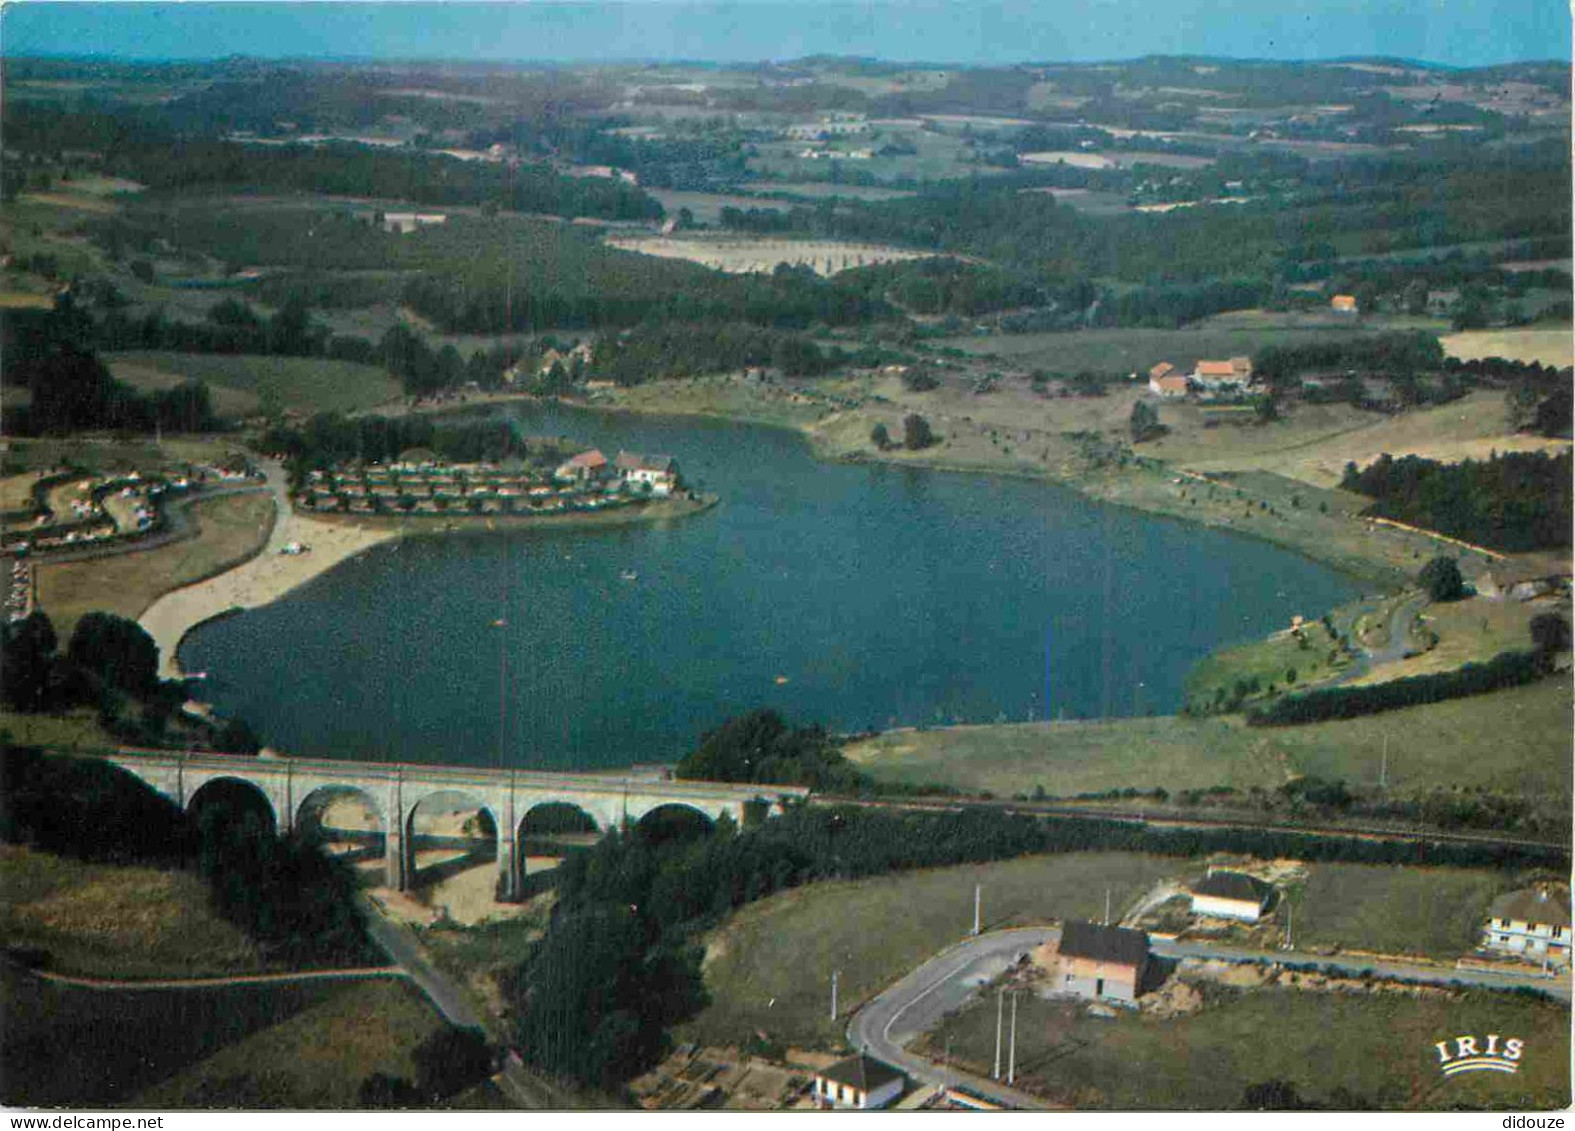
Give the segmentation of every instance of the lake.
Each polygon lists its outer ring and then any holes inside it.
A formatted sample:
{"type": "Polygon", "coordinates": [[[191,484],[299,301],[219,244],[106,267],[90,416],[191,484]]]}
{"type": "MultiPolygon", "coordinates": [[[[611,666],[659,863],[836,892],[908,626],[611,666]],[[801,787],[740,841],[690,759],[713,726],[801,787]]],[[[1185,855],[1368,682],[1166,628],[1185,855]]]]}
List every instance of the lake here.
{"type": "Polygon", "coordinates": [[[211,673],[204,693],[222,713],[244,716],[275,747],[299,755],[548,769],[591,768],[676,759],[725,718],[765,705],[842,733],[895,726],[1158,714],[1176,711],[1189,665],[1220,645],[1267,634],[1298,613],[1312,618],[1359,593],[1356,582],[1324,566],[1257,540],[1092,502],[1062,487],[1021,479],[816,461],[803,439],[788,431],[717,421],[604,414],[553,405],[510,410],[526,435],[568,435],[613,455],[619,448],[674,455],[688,481],[722,496],[720,505],[698,516],[653,525],[417,537],[373,549],[269,606],[199,627],[181,647],[182,666],[211,673]]]}

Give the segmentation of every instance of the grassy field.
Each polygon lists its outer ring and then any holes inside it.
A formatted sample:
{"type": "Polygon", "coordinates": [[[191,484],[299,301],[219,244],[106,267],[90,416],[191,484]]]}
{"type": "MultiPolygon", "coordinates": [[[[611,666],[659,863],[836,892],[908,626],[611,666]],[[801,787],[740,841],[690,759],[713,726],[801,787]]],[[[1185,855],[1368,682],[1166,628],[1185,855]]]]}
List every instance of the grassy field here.
{"type": "Polygon", "coordinates": [[[151,868],[87,863],[21,847],[0,844],[0,930],[9,945],[47,951],[49,970],[79,975],[118,978],[204,976],[256,972],[265,968],[261,956],[244,934],[209,911],[206,885],[192,873],[151,868]]]}
{"type": "Polygon", "coordinates": [[[1568,326],[1562,328],[1508,329],[1465,331],[1444,336],[1441,341],[1447,354],[1467,360],[1495,356],[1511,360],[1534,361],[1558,367],[1575,366],[1575,340],[1568,326]]]}
{"type": "Polygon", "coordinates": [[[74,437],[69,439],[31,438],[10,439],[4,462],[7,475],[58,469],[66,464],[96,474],[133,470],[147,471],[179,462],[214,462],[236,453],[239,446],[226,440],[197,437],[168,438],[157,444],[149,440],[120,440],[101,437],[74,437]]]}
{"type": "MultiPolygon", "coordinates": [[[[1297,634],[1285,628],[1264,639],[1217,651],[1195,665],[1187,676],[1185,694],[1188,702],[1207,706],[1228,702],[1238,685],[1256,683],[1266,695],[1272,687],[1281,691],[1295,690],[1323,680],[1349,667],[1352,661],[1319,621],[1304,624],[1297,634]]],[[[1258,698],[1258,693],[1248,692],[1246,700],[1258,698]]]]}
{"type": "Polygon", "coordinates": [[[1250,728],[1236,719],[1167,717],[1003,725],[892,732],[848,747],[848,756],[878,779],[901,782],[938,782],[1005,796],[1042,786],[1054,797],[1126,787],[1179,789],[1226,785],[1278,785],[1296,773],[1375,786],[1387,738],[1389,788],[1398,795],[1438,788],[1486,788],[1567,805],[1571,789],[1571,691],[1567,680],[1551,679],[1530,686],[1352,719],[1292,727],[1250,728]]]}
{"type": "Polygon", "coordinates": [[[137,1103],[154,1109],[220,1106],[254,1108],[343,1109],[357,1107],[357,1092],[362,1081],[374,1071],[414,1079],[413,1051],[427,1036],[442,1026],[442,1019],[415,988],[399,979],[340,984],[302,1009],[268,1027],[228,1042],[205,1058],[138,1094],[137,1103]]]}
{"type": "Polygon", "coordinates": [[[1258,311],[1242,311],[1208,318],[1179,329],[1126,328],[1019,334],[1001,334],[940,339],[937,343],[977,354],[991,354],[1013,362],[1071,374],[1084,369],[1100,373],[1144,373],[1156,363],[1165,359],[1180,367],[1199,359],[1250,355],[1267,345],[1291,346],[1343,340],[1388,329],[1418,326],[1434,329],[1443,323],[1404,320],[1354,321],[1322,312],[1278,314],[1258,311]]]}
{"type": "Polygon", "coordinates": [[[1032,792],[1040,786],[1053,797],[1131,787],[1179,789],[1229,785],[1242,790],[1255,786],[1273,787],[1284,781],[1289,771],[1276,750],[1243,741],[1243,728],[1226,719],[1187,719],[1165,716],[1111,720],[989,725],[890,731],[845,747],[848,758],[879,780],[919,784],[931,782],[1004,796],[1032,792]]]}
{"type": "Polygon", "coordinates": [[[191,512],[199,524],[198,536],[146,551],[121,554],[95,560],[41,565],[37,571],[39,603],[51,619],[61,640],[68,639],[76,620],[89,611],[106,611],[134,620],[162,594],[208,576],[257,552],[266,542],[274,516],[274,499],[269,493],[222,496],[192,505],[191,512]]]}
{"type": "Polygon", "coordinates": [[[591,404],[652,413],[682,413],[790,427],[805,426],[825,416],[827,410],[806,402],[781,389],[756,390],[723,378],[693,378],[640,385],[599,392],[592,397],[591,404]]]}
{"type": "Polygon", "coordinates": [[[1571,612],[1568,600],[1549,598],[1528,602],[1472,597],[1461,601],[1429,604],[1421,614],[1424,626],[1436,636],[1438,642],[1432,649],[1408,659],[1376,667],[1356,683],[1373,683],[1408,676],[1454,669],[1466,663],[1488,660],[1502,652],[1526,650],[1531,647],[1529,625],[1532,617],[1555,610],[1569,620],[1571,612]]]}
{"type": "Polygon", "coordinates": [[[184,379],[202,380],[215,390],[217,406],[222,411],[249,413],[271,403],[279,408],[310,413],[329,411],[349,412],[400,399],[401,385],[380,368],[348,362],[311,358],[187,354],[165,351],[130,351],[104,355],[113,373],[139,388],[165,387],[184,379]]]}
{"type": "Polygon", "coordinates": [[[1310,865],[1307,879],[1286,891],[1296,944],[1302,950],[1329,947],[1452,959],[1473,951],[1492,898],[1517,886],[1500,873],[1482,870],[1318,863],[1310,865]]]}
{"type": "Polygon", "coordinates": [[[1508,427],[1503,393],[1481,390],[1451,403],[1390,416],[1362,412],[1345,406],[1296,406],[1286,421],[1267,428],[1201,430],[1187,426],[1187,414],[1199,411],[1193,407],[1163,406],[1160,419],[1177,430],[1150,448],[1163,458],[1199,471],[1259,469],[1321,487],[1337,487],[1348,461],[1364,467],[1386,452],[1397,457],[1412,454],[1449,462],[1487,458],[1494,451],[1568,451],[1571,442],[1512,432],[1508,427]]]}
{"type": "MultiPolygon", "coordinates": [[[[1018,994],[1018,1083],[1079,1108],[1111,1110],[1226,1110],[1240,1108],[1246,1087],[1271,1080],[1287,1080],[1303,1099],[1345,1110],[1550,1109],[1569,1105],[1570,1008],[1515,996],[1478,993],[1456,997],[1319,993],[1277,988],[1246,992],[1222,991],[1199,1012],[1166,1021],[1123,1013],[1107,1019],[1090,1016],[1073,1005],[1018,994]],[[1518,1074],[1480,1072],[1447,1079],[1439,1074],[1434,1042],[1454,1035],[1491,1033],[1520,1036],[1527,1044],[1518,1074]]],[[[992,1002],[978,1002],[951,1018],[928,1037],[932,1054],[950,1042],[954,1058],[987,1076],[994,1056],[995,1010],[992,1002]]]]}
{"type": "Polygon", "coordinates": [[[97,709],[77,709],[61,715],[39,715],[18,713],[0,706],[0,735],[19,745],[43,747],[54,750],[104,750],[120,743],[101,726],[97,709]]]}
{"type": "Polygon", "coordinates": [[[1155,880],[1178,872],[1183,862],[1132,854],[1110,853],[1041,857],[888,876],[853,882],[812,884],[746,907],[710,936],[704,972],[713,1003],[680,1030],[680,1038],[715,1044],[735,1044],[762,1030],[776,1041],[817,1046],[837,1045],[853,1008],[949,944],[958,941],[971,929],[975,883],[983,884],[983,912],[987,928],[1101,914],[1108,888],[1115,908],[1122,908],[1155,880]],[[828,1019],[829,979],[832,969],[840,970],[838,1022],[828,1019]]]}
{"type": "Polygon", "coordinates": [[[298,1109],[355,1107],[359,1082],[373,1070],[413,1075],[410,1051],[442,1022],[406,983],[389,981],[134,992],[101,992],[47,984],[8,968],[0,970],[0,998],[7,1024],[0,1028],[0,1084],[6,1104],[33,1106],[69,1105],[106,1108],[283,1107],[298,1109]]]}

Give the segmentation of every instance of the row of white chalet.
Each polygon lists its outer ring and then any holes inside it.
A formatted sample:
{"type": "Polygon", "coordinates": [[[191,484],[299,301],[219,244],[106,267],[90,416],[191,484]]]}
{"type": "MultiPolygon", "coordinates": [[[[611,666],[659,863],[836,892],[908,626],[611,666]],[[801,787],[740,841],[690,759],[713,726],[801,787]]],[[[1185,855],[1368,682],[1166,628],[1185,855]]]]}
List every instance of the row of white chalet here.
{"type": "Polygon", "coordinates": [[[669,497],[680,486],[680,475],[676,459],[667,455],[646,455],[621,450],[611,463],[599,449],[591,449],[576,455],[559,466],[554,473],[556,479],[590,484],[617,479],[633,487],[646,487],[654,497],[669,497]]]}
{"type": "Polygon", "coordinates": [[[1150,369],[1148,386],[1151,393],[1165,399],[1179,399],[1194,391],[1217,395],[1245,392],[1252,382],[1253,374],[1251,359],[1243,356],[1222,360],[1197,360],[1191,373],[1185,373],[1167,361],[1160,361],[1150,369]]]}

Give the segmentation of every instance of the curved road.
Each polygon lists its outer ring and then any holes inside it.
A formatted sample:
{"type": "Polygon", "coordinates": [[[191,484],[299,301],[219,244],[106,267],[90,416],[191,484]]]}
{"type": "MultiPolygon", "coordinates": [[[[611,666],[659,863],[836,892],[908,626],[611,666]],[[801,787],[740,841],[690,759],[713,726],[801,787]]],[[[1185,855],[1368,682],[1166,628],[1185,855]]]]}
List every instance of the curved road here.
{"type": "Polygon", "coordinates": [[[1043,1111],[1048,1105],[1033,1097],[993,1081],[958,1071],[907,1052],[903,1046],[933,1026],[947,1013],[965,1004],[981,987],[1006,971],[1023,954],[1061,936],[1058,928],[1026,928],[992,932],[961,942],[931,959],[866,1004],[854,1015],[847,1032],[850,1045],[905,1071],[913,1079],[939,1087],[954,1084],[1013,1108],[1043,1111]]]}
{"type": "MultiPolygon", "coordinates": [[[[1060,936],[1057,927],[1000,930],[965,940],[939,953],[860,1008],[851,1020],[847,1034],[851,1046],[903,1070],[913,1079],[939,1087],[954,1083],[1011,1107],[1031,1110],[1047,1108],[1045,1102],[994,1081],[967,1074],[908,1052],[905,1046],[975,996],[979,989],[1006,971],[1023,954],[1060,936]]],[[[1311,955],[1279,951],[1260,951],[1151,939],[1151,950],[1156,956],[1179,959],[1209,959],[1321,970],[1332,968],[1355,978],[1368,973],[1382,979],[1443,985],[1455,983],[1491,989],[1537,988],[1563,1001],[1572,1000],[1570,975],[1557,978],[1311,955]]]]}

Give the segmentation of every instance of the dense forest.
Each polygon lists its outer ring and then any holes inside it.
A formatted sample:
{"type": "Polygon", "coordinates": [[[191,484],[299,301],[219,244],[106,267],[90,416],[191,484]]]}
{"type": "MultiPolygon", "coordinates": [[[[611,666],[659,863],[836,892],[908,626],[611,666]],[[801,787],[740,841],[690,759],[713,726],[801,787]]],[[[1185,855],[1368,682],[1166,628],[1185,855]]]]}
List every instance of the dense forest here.
{"type": "Polygon", "coordinates": [[[1554,456],[1540,452],[1495,454],[1487,460],[1447,464],[1411,455],[1397,460],[1386,454],[1364,469],[1348,464],[1341,484],[1343,488],[1377,500],[1365,513],[1405,522],[1508,553],[1571,546],[1570,524],[1572,459],[1568,451],[1554,456]]]}

